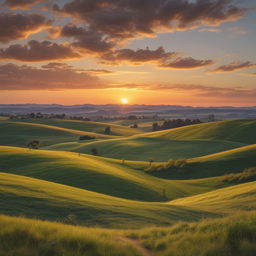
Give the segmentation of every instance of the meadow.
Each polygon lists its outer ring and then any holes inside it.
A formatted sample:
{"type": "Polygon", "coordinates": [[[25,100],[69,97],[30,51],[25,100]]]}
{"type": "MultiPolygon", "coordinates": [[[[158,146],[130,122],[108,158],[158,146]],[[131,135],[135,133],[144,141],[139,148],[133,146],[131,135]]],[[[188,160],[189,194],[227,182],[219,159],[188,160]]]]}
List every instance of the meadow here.
{"type": "Polygon", "coordinates": [[[0,214],[0,255],[159,255],[213,255],[255,255],[256,245],[256,177],[255,173],[256,161],[256,120],[251,119],[204,123],[175,129],[153,132],[140,127],[150,127],[152,120],[140,120],[138,129],[130,128],[131,120],[105,123],[41,118],[27,119],[0,119],[0,214]],[[30,140],[40,140],[42,146],[38,149],[31,149],[26,146],[30,140]],[[87,135],[97,139],[79,141],[79,137],[87,135]],[[91,148],[96,148],[99,154],[95,156],[91,154],[91,148]],[[110,125],[110,134],[105,134],[105,129],[110,125]],[[150,157],[154,158],[153,163],[148,162],[150,157]]]}

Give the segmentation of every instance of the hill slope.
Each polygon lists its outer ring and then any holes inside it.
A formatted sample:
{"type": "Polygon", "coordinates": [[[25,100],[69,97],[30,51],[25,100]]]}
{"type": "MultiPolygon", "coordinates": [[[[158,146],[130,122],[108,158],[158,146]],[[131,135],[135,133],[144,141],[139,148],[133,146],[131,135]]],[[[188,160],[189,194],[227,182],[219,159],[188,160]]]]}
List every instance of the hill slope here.
{"type": "Polygon", "coordinates": [[[14,119],[13,122],[19,122],[30,123],[41,124],[51,126],[60,127],[62,128],[74,130],[87,132],[91,132],[99,134],[104,134],[105,129],[109,126],[111,127],[111,131],[110,135],[117,136],[127,136],[139,134],[143,133],[144,132],[138,129],[133,129],[129,127],[122,126],[113,124],[109,124],[97,122],[91,122],[75,120],[50,119],[42,118],[35,118],[33,119],[24,119],[20,120],[18,119],[14,119]]]}
{"type": "Polygon", "coordinates": [[[200,124],[187,126],[185,127],[162,131],[145,134],[145,136],[155,138],[174,140],[213,140],[230,141],[248,144],[256,144],[256,132],[255,134],[256,126],[256,119],[243,119],[241,120],[232,120],[200,124]]]}
{"type": "Polygon", "coordinates": [[[98,141],[82,144],[84,143],[67,143],[45,148],[48,150],[68,151],[89,154],[92,148],[96,148],[101,156],[106,157],[120,159],[124,158],[128,160],[143,161],[148,161],[149,157],[153,157],[158,162],[167,161],[170,159],[187,158],[185,159],[203,156],[236,148],[247,145],[242,143],[222,141],[205,141],[199,140],[195,141],[173,140],[132,136],[133,137],[107,140],[103,141],[98,141]]]}
{"type": "Polygon", "coordinates": [[[138,170],[139,169],[145,169],[149,163],[131,162],[126,161],[124,166],[120,160],[107,159],[88,155],[79,155],[74,153],[66,152],[60,152],[36,150],[32,150],[8,147],[0,147],[0,169],[2,172],[20,175],[58,183],[109,195],[122,198],[145,201],[165,201],[182,197],[187,196],[195,195],[199,193],[204,193],[230,184],[220,182],[216,179],[179,181],[166,180],[157,178],[138,170]]]}
{"type": "Polygon", "coordinates": [[[36,217],[49,220],[65,220],[69,214],[74,214],[79,224],[94,225],[99,225],[103,227],[114,228],[137,228],[149,225],[167,225],[179,220],[188,220],[192,221],[201,219],[202,215],[215,217],[219,215],[205,211],[191,210],[188,208],[162,203],[150,203],[127,200],[96,193],[89,191],[53,183],[21,176],[8,174],[4,173],[0,173],[0,208],[2,213],[14,216],[21,215],[31,218],[36,217]]]}
{"type": "Polygon", "coordinates": [[[11,122],[0,122],[0,145],[19,146],[25,146],[29,141],[34,139],[38,139],[42,142],[43,146],[47,146],[63,142],[78,141],[80,136],[85,134],[96,136],[100,139],[112,138],[114,136],[102,135],[96,135],[93,133],[67,129],[57,127],[38,124],[34,124],[18,122],[11,122]]]}

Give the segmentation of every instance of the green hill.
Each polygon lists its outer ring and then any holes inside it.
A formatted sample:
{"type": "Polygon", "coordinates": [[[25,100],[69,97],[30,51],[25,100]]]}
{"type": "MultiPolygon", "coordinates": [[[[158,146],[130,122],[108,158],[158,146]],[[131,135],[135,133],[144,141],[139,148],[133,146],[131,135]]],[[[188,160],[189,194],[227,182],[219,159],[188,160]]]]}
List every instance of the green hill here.
{"type": "Polygon", "coordinates": [[[112,136],[104,135],[96,135],[93,133],[67,129],[39,124],[26,123],[18,122],[10,122],[4,121],[6,122],[0,122],[0,145],[19,146],[25,146],[31,140],[35,139],[39,139],[43,146],[47,146],[63,142],[78,141],[80,136],[88,134],[89,135],[97,136],[97,138],[102,139],[112,138],[112,136]]]}
{"type": "Polygon", "coordinates": [[[122,126],[109,123],[108,124],[99,122],[91,122],[75,120],[50,119],[42,118],[32,118],[30,119],[14,119],[13,122],[19,122],[30,123],[41,124],[49,126],[60,127],[62,128],[74,130],[86,132],[91,132],[100,134],[104,134],[105,129],[109,126],[111,127],[111,131],[110,135],[117,136],[129,136],[143,133],[144,132],[138,129],[133,129],[129,127],[122,126]]]}
{"type": "Polygon", "coordinates": [[[89,154],[92,148],[96,147],[100,155],[104,157],[120,159],[124,158],[128,160],[143,161],[148,161],[149,157],[153,157],[158,162],[168,161],[170,159],[186,158],[186,159],[203,156],[236,148],[247,145],[242,143],[223,141],[205,141],[199,140],[195,141],[173,140],[160,139],[156,138],[132,136],[128,138],[121,138],[102,141],[98,141],[87,143],[65,143],[45,148],[48,150],[69,151],[89,154]]]}
{"type": "Polygon", "coordinates": [[[196,221],[201,219],[202,215],[210,217],[221,216],[207,211],[193,210],[180,206],[172,205],[165,203],[149,203],[122,199],[72,187],[36,179],[4,173],[0,173],[0,207],[2,214],[14,216],[23,216],[31,218],[36,217],[45,220],[66,220],[68,215],[73,214],[76,218],[78,224],[94,225],[98,225],[102,227],[113,228],[137,228],[144,227],[148,225],[156,225],[160,226],[167,225],[180,220],[185,220],[196,221]]]}
{"type": "Polygon", "coordinates": [[[194,125],[187,126],[180,128],[149,133],[144,136],[155,138],[165,139],[172,140],[213,140],[230,141],[248,144],[256,144],[256,132],[255,134],[256,126],[256,119],[246,119],[242,120],[232,120],[216,122],[206,123],[194,125]]]}
{"type": "MultiPolygon", "coordinates": [[[[178,173],[166,170],[166,171],[155,173],[151,173],[152,175],[163,178],[172,179],[198,179],[210,177],[215,177],[220,176],[231,173],[241,173],[244,169],[256,166],[256,144],[239,148],[218,153],[201,157],[189,159],[184,167],[180,169],[178,173]]],[[[162,165],[157,163],[153,165],[162,165]]]]}
{"type": "Polygon", "coordinates": [[[227,186],[230,184],[220,182],[218,178],[199,180],[175,181],[162,179],[151,176],[140,170],[144,170],[150,164],[142,162],[134,162],[126,161],[124,165],[120,160],[109,159],[88,155],[80,155],[75,153],[51,151],[33,150],[9,147],[0,147],[0,169],[2,172],[20,175],[58,183],[109,195],[133,200],[148,201],[165,201],[182,197],[194,195],[207,192],[222,187],[227,186]]]}

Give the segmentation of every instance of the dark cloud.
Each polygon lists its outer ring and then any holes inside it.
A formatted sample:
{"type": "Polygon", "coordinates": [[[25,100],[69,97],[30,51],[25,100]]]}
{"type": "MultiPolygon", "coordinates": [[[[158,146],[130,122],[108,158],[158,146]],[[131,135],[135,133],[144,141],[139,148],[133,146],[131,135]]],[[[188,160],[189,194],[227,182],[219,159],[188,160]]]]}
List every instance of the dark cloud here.
{"type": "Polygon", "coordinates": [[[46,2],[50,0],[4,0],[6,1],[2,4],[12,10],[21,9],[28,10],[31,5],[32,7],[32,5],[42,2],[46,2]]]}
{"type": "Polygon", "coordinates": [[[0,61],[9,60],[15,60],[25,62],[40,62],[60,60],[68,60],[81,59],[85,57],[73,49],[68,43],[62,44],[53,43],[48,41],[39,42],[35,40],[33,40],[23,45],[18,44],[12,45],[5,49],[0,49],[0,61]]]}
{"type": "Polygon", "coordinates": [[[48,65],[42,66],[42,68],[37,69],[37,68],[25,65],[20,66],[11,64],[0,65],[0,90],[52,90],[75,89],[94,89],[105,88],[106,86],[102,84],[98,77],[91,75],[93,73],[101,74],[109,71],[105,70],[88,70],[75,69],[71,66],[64,63],[49,63],[48,65]]]}
{"type": "Polygon", "coordinates": [[[249,68],[254,67],[256,66],[256,64],[249,61],[244,62],[240,61],[236,61],[238,62],[233,62],[227,65],[224,65],[216,67],[214,70],[207,70],[206,73],[209,74],[223,73],[234,72],[240,70],[249,68]]]}
{"type": "Polygon", "coordinates": [[[33,34],[39,32],[44,29],[48,29],[53,26],[52,25],[53,20],[47,20],[47,18],[41,14],[34,13],[27,15],[25,15],[17,13],[1,13],[0,16],[0,42],[4,43],[8,43],[11,40],[16,40],[23,39],[27,38],[30,34],[33,34]]]}
{"type": "Polygon", "coordinates": [[[62,27],[59,26],[48,30],[48,38],[52,38],[51,39],[59,37],[71,37],[75,39],[76,40],[72,43],[72,47],[73,46],[86,54],[90,54],[95,55],[95,54],[108,52],[116,47],[116,44],[112,42],[108,41],[108,39],[104,37],[104,34],[95,30],[90,29],[81,27],[78,27],[74,24],[68,24],[62,27]]]}
{"type": "Polygon", "coordinates": [[[244,13],[250,9],[241,8],[236,5],[233,0],[196,0],[194,3],[187,0],[93,0],[72,0],[61,7],[56,4],[52,6],[52,11],[66,16],[70,16],[85,22],[91,29],[99,31],[105,34],[116,43],[120,43],[124,40],[130,39],[134,39],[139,36],[155,37],[157,32],[162,31],[184,30],[196,28],[202,25],[213,26],[217,26],[223,22],[236,20],[243,17],[244,13]]]}
{"type": "Polygon", "coordinates": [[[155,64],[164,62],[180,55],[180,53],[171,52],[167,52],[166,53],[162,46],[155,50],[149,50],[148,48],[144,50],[142,49],[134,50],[128,49],[124,49],[108,52],[110,53],[105,54],[100,57],[100,64],[117,66],[126,63],[130,65],[142,65],[146,63],[151,63],[155,64]]]}
{"type": "Polygon", "coordinates": [[[165,69],[177,69],[186,70],[197,69],[212,65],[216,64],[217,63],[212,60],[196,60],[190,57],[188,58],[179,58],[173,61],[167,62],[157,66],[158,68],[165,69]]]}

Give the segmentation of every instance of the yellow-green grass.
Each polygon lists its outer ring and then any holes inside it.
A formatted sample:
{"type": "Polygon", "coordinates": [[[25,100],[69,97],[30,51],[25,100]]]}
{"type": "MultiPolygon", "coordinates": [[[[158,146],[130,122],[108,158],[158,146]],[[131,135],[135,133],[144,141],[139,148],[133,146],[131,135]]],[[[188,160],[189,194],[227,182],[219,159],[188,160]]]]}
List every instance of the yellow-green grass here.
{"type": "Polygon", "coordinates": [[[21,122],[30,123],[41,124],[51,126],[55,126],[67,129],[82,131],[87,132],[91,132],[100,134],[104,134],[105,129],[109,126],[111,127],[111,131],[110,135],[117,136],[129,136],[133,135],[142,134],[143,132],[141,130],[123,126],[106,123],[97,122],[93,122],[74,120],[51,119],[42,118],[34,118],[30,119],[14,119],[13,122],[21,122]]]}
{"type": "Polygon", "coordinates": [[[243,119],[241,120],[234,120],[215,122],[198,124],[196,125],[185,126],[185,127],[167,130],[149,133],[142,136],[164,139],[173,140],[217,140],[238,142],[248,144],[256,144],[256,132],[255,134],[256,126],[256,119],[243,119]]]}
{"type": "Polygon", "coordinates": [[[143,162],[126,161],[122,165],[122,161],[94,156],[67,152],[33,150],[11,147],[0,147],[0,169],[2,172],[25,176],[39,179],[58,183],[109,195],[121,198],[144,201],[153,201],[157,202],[166,201],[182,197],[194,195],[211,191],[223,187],[229,186],[231,184],[222,182],[218,178],[208,179],[175,181],[162,179],[152,176],[142,171],[150,164],[143,162]]]}
{"type": "Polygon", "coordinates": [[[7,120],[10,118],[8,117],[6,117],[0,116],[0,121],[7,120]]]}
{"type": "Polygon", "coordinates": [[[197,223],[186,223],[182,222],[167,228],[151,228],[134,231],[130,231],[126,232],[126,235],[133,238],[140,239],[143,245],[153,251],[154,255],[159,256],[239,256],[252,256],[256,255],[256,211],[246,213],[244,212],[239,212],[238,214],[224,218],[211,220],[210,218],[197,223]]]}
{"type": "Polygon", "coordinates": [[[173,205],[166,203],[152,203],[128,200],[109,196],[85,190],[59,184],[12,174],[0,173],[0,207],[2,214],[14,216],[24,216],[30,218],[39,218],[45,220],[60,220],[64,221],[70,213],[75,216],[78,224],[93,225],[109,228],[138,228],[155,225],[160,226],[169,225],[179,220],[188,221],[199,221],[203,216],[212,217],[223,216],[219,214],[212,213],[207,210],[197,210],[180,206],[173,205]]]}
{"type": "MultiPolygon", "coordinates": [[[[191,159],[187,160],[187,164],[182,168],[179,173],[173,173],[170,171],[161,172],[157,173],[152,173],[152,175],[163,178],[172,179],[191,179],[189,178],[197,179],[211,177],[222,176],[226,174],[235,173],[241,173],[244,169],[256,166],[256,144],[251,145],[239,148],[218,153],[201,157],[191,159]]],[[[160,165],[156,163],[155,165],[160,165]]]]}
{"type": "Polygon", "coordinates": [[[256,210],[256,206],[255,202],[256,198],[256,181],[252,181],[254,182],[249,182],[245,184],[242,184],[220,189],[218,190],[186,198],[177,199],[170,202],[169,204],[179,206],[190,207],[199,210],[203,210],[207,209],[209,211],[217,213],[227,213],[231,214],[238,210],[246,210],[244,211],[252,210],[256,210]]]}
{"type": "Polygon", "coordinates": [[[186,159],[203,156],[236,148],[245,146],[246,144],[224,141],[213,141],[193,140],[189,141],[179,140],[172,140],[144,137],[131,136],[133,137],[122,138],[100,141],[91,141],[88,143],[65,143],[45,148],[48,150],[69,151],[90,154],[92,148],[96,148],[100,155],[104,157],[120,159],[124,158],[128,160],[143,161],[148,161],[149,157],[153,157],[158,162],[168,161],[170,159],[186,158],[186,159]]]}
{"type": "Polygon", "coordinates": [[[130,243],[123,242],[117,237],[124,232],[120,231],[95,228],[89,228],[65,225],[60,223],[5,216],[0,214],[0,255],[3,256],[52,256],[58,256],[62,255],[69,256],[132,256],[142,256],[142,254],[130,243]]]}
{"type": "Polygon", "coordinates": [[[4,122],[0,122],[0,145],[21,146],[25,146],[31,140],[35,139],[39,139],[43,146],[47,146],[63,142],[78,141],[81,135],[90,135],[95,136],[99,139],[113,138],[113,136],[104,135],[98,134],[97,135],[93,133],[68,129],[57,127],[39,124],[26,123],[18,122],[11,122],[8,121],[4,122]]]}

